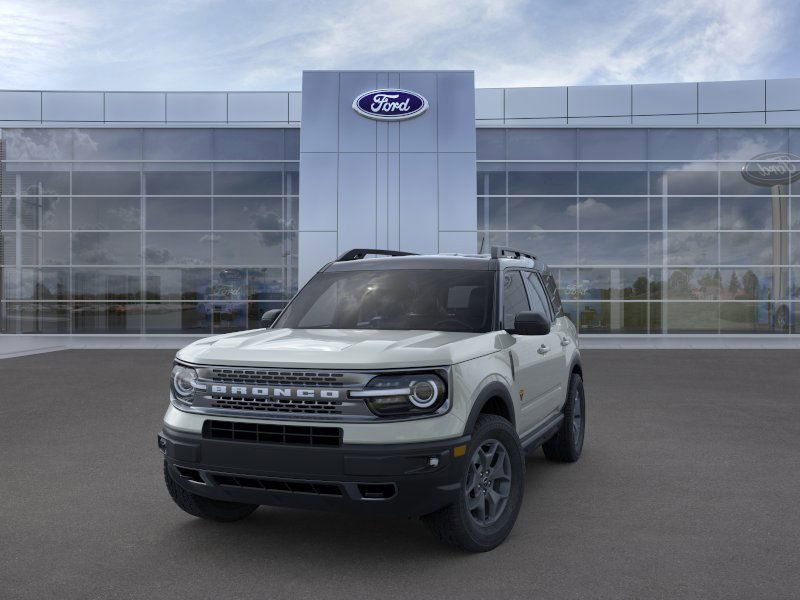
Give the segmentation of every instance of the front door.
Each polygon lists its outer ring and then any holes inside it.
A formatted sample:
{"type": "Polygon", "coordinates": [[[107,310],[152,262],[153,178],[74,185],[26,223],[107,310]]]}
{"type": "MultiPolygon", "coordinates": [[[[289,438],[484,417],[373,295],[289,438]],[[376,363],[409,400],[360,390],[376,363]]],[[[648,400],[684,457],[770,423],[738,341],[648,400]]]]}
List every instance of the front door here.
{"type": "MultiPolygon", "coordinates": [[[[535,336],[512,334],[513,339],[508,350],[514,369],[514,390],[520,402],[519,429],[522,436],[540,424],[552,411],[552,402],[554,395],[560,393],[562,364],[560,339],[556,333],[552,332],[546,335],[535,336]]],[[[519,312],[533,310],[541,313],[549,320],[550,314],[535,295],[530,299],[521,272],[516,270],[508,270],[504,272],[503,285],[503,328],[513,329],[514,319],[519,312]]]]}

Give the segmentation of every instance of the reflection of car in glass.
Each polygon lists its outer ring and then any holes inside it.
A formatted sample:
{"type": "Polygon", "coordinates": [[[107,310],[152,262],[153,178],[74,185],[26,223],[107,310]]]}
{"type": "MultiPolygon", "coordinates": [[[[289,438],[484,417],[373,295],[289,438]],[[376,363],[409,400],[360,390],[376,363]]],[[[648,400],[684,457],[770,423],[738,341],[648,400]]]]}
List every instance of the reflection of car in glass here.
{"type": "Polygon", "coordinates": [[[210,302],[199,305],[199,311],[212,317],[215,322],[232,321],[242,315],[241,301],[245,300],[245,271],[238,269],[225,269],[217,272],[217,280],[204,298],[210,302]]]}
{"type": "Polygon", "coordinates": [[[565,462],[578,460],[583,446],[585,401],[575,326],[564,314],[554,280],[544,263],[521,251],[495,247],[490,255],[410,255],[393,251],[353,250],[326,266],[307,283],[285,309],[265,312],[262,322],[266,329],[237,332],[197,341],[177,353],[171,379],[170,402],[158,440],[165,457],[164,472],[167,486],[176,504],[192,515],[220,522],[243,519],[260,505],[350,510],[365,514],[420,517],[441,540],[472,551],[486,551],[500,544],[511,531],[523,500],[525,453],[542,446],[548,459],[565,462]]]}

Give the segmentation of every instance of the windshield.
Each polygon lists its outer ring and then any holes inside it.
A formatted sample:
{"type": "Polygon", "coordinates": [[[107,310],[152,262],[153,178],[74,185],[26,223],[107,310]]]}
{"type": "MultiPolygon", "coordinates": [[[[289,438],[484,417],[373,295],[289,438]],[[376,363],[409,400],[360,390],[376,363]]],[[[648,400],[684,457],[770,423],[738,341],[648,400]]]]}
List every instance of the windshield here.
{"type": "Polygon", "coordinates": [[[494,272],[471,270],[358,270],[360,271],[326,272],[317,274],[299,293],[275,323],[274,328],[304,328],[418,330],[474,332],[488,332],[492,329],[494,298],[494,272]]]}

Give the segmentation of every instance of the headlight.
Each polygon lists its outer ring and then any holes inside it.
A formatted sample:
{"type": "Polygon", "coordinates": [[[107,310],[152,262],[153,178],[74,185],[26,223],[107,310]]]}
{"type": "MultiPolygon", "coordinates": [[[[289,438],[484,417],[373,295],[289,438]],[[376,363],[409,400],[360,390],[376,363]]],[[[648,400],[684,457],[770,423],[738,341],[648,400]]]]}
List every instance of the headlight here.
{"type": "Polygon", "coordinates": [[[350,398],[361,398],[365,400],[370,410],[378,416],[399,416],[434,413],[444,405],[447,399],[447,390],[444,380],[439,375],[432,373],[420,373],[418,374],[386,375],[378,376],[372,379],[363,390],[350,392],[350,398]]]}
{"type": "Polygon", "coordinates": [[[171,388],[175,399],[186,404],[191,404],[195,386],[198,376],[195,369],[178,364],[173,367],[171,378],[171,388]]]}

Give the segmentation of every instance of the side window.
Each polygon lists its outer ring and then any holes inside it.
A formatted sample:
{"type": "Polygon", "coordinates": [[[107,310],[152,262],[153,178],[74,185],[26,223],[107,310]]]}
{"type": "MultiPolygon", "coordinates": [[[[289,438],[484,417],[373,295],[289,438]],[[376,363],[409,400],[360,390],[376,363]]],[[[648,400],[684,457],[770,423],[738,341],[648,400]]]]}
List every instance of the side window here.
{"type": "Polygon", "coordinates": [[[545,284],[553,307],[555,312],[556,316],[563,316],[564,314],[559,292],[554,278],[552,274],[548,273],[544,278],[545,284]]]}
{"type": "Polygon", "coordinates": [[[521,275],[519,271],[505,271],[503,282],[504,287],[503,292],[503,326],[506,328],[513,328],[516,315],[521,312],[530,310],[529,301],[521,275]]]}
{"type": "Polygon", "coordinates": [[[553,317],[544,289],[542,287],[538,277],[534,272],[525,272],[524,276],[530,288],[531,294],[531,310],[540,313],[552,321],[553,317]]]}

